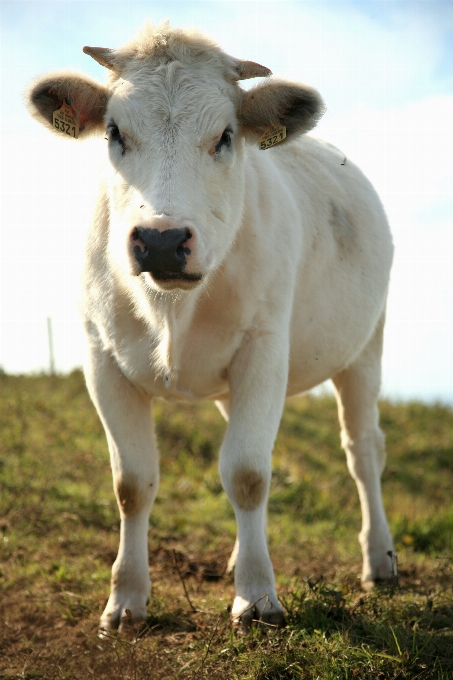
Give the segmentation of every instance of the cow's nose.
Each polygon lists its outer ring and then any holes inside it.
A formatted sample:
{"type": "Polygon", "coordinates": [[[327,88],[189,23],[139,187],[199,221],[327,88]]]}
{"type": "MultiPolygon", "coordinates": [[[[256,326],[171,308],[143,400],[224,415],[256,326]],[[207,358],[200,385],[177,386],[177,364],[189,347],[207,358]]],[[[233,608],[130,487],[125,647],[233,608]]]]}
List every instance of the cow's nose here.
{"type": "Polygon", "coordinates": [[[192,237],[189,227],[169,229],[162,231],[154,228],[136,227],[131,234],[135,258],[138,262],[142,272],[182,273],[186,265],[187,257],[191,252],[187,244],[192,237]]]}

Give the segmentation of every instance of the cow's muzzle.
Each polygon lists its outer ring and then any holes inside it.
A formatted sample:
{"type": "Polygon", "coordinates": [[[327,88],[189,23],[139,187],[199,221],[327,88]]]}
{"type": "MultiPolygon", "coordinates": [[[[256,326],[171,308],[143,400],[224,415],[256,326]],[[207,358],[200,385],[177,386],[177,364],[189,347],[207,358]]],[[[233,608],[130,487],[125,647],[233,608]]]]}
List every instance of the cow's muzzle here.
{"type": "Polygon", "coordinates": [[[158,281],[184,280],[197,281],[201,279],[201,274],[190,274],[185,272],[188,256],[192,253],[189,244],[192,234],[189,227],[169,229],[162,231],[154,228],[136,227],[131,234],[134,255],[142,272],[149,272],[158,281]]]}

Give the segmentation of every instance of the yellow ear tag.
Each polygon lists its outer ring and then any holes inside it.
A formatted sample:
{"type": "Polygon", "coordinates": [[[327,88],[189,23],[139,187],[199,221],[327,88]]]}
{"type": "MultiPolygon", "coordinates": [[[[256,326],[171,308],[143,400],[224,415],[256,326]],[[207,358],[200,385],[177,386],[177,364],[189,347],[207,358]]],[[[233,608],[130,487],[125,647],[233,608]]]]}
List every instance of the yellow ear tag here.
{"type": "Polygon", "coordinates": [[[259,147],[261,150],[265,150],[283,141],[286,137],[286,126],[273,125],[273,126],[268,127],[261,137],[259,139],[259,147]]]}
{"type": "Polygon", "coordinates": [[[57,131],[74,138],[78,138],[79,134],[79,127],[74,109],[70,105],[63,103],[62,107],[53,113],[53,126],[57,131]]]}

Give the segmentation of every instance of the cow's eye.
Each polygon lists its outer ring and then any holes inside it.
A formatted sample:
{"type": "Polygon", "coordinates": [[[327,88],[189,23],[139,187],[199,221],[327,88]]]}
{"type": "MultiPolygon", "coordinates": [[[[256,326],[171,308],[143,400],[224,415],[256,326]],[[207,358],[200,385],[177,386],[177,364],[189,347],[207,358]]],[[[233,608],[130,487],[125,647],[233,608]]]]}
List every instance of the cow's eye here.
{"type": "Polygon", "coordinates": [[[220,152],[223,147],[230,148],[232,141],[233,131],[230,124],[224,131],[220,139],[216,145],[215,148],[216,155],[220,152]]]}
{"type": "Polygon", "coordinates": [[[122,148],[122,155],[124,155],[126,149],[125,144],[118,127],[112,119],[107,126],[107,135],[106,139],[110,142],[115,143],[119,143],[122,148]]]}

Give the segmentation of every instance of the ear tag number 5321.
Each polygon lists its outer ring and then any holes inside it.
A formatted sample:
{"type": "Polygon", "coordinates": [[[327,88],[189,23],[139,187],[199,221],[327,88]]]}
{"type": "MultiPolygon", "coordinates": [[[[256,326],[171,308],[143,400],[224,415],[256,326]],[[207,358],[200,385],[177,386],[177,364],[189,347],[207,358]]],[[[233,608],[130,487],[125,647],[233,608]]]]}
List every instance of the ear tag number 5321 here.
{"type": "Polygon", "coordinates": [[[275,125],[267,128],[263,134],[259,139],[259,147],[261,150],[265,150],[281,142],[286,138],[286,127],[284,126],[275,125]]]}
{"type": "Polygon", "coordinates": [[[63,103],[61,108],[53,112],[53,127],[61,133],[74,138],[78,138],[79,132],[79,127],[74,110],[70,105],[63,103]]]}

